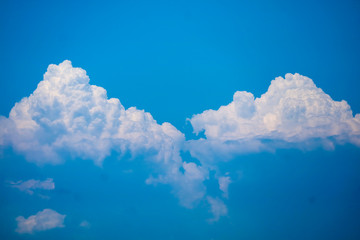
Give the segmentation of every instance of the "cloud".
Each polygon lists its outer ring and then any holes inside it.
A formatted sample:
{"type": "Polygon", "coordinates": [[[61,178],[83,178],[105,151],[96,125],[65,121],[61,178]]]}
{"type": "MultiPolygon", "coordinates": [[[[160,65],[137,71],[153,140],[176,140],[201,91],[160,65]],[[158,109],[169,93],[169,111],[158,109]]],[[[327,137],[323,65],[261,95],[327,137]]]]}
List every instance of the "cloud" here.
{"type": "MultiPolygon", "coordinates": [[[[214,171],[223,198],[228,198],[228,188],[231,181],[230,177],[219,173],[217,162],[231,159],[237,154],[264,151],[272,151],[278,148],[310,148],[320,145],[331,150],[335,144],[350,143],[360,146],[360,114],[354,116],[349,105],[344,101],[335,101],[314,84],[312,80],[298,74],[288,74],[283,78],[279,77],[272,81],[268,91],[259,98],[255,98],[250,92],[236,92],[231,103],[216,110],[208,110],[189,119],[196,133],[204,131],[206,138],[186,141],[184,135],[169,123],[158,124],[151,114],[135,107],[125,108],[117,98],[108,98],[105,89],[89,84],[89,78],[83,69],[73,67],[70,61],[65,61],[57,65],[51,64],[35,91],[28,97],[24,98],[13,107],[8,117],[0,116],[0,146],[10,146],[17,152],[24,155],[26,159],[39,165],[48,164],[59,164],[70,158],[91,159],[98,165],[113,152],[123,155],[130,152],[133,157],[140,156],[153,166],[153,171],[145,183],[150,184],[170,184],[181,205],[189,208],[206,199],[209,203],[214,217],[211,221],[216,221],[227,213],[227,208],[219,197],[209,197],[204,181],[209,179],[209,170],[214,171]],[[183,161],[179,151],[190,151],[191,155],[198,160],[197,163],[183,161]]],[[[35,189],[50,189],[52,181],[29,180],[25,182],[13,183],[14,187],[32,194],[35,189]]]]}
{"type": "MultiPolygon", "coordinates": [[[[70,158],[92,159],[99,166],[112,151],[122,155],[130,151],[132,156],[143,156],[145,160],[152,163],[155,173],[147,180],[148,184],[164,183],[172,185],[174,189],[174,194],[178,196],[182,205],[192,207],[194,203],[203,197],[206,191],[203,182],[207,174],[206,170],[194,164],[183,163],[180,153],[185,140],[184,135],[169,123],[158,124],[153,118],[151,114],[133,107],[126,109],[116,97],[108,99],[106,90],[100,87],[89,84],[89,78],[83,69],[73,67],[70,61],[65,61],[57,65],[51,64],[44,75],[44,79],[39,83],[36,89],[29,97],[25,97],[12,108],[8,118],[0,116],[0,145],[10,146],[19,153],[24,155],[26,159],[39,165],[48,164],[58,164],[70,158]]],[[[34,182],[29,182],[24,185],[18,186],[31,192],[34,182]]]]}
{"type": "Polygon", "coordinates": [[[218,198],[214,198],[209,196],[208,198],[207,196],[208,203],[209,203],[211,207],[211,211],[214,217],[208,220],[210,222],[215,222],[219,220],[221,216],[226,216],[228,212],[227,208],[223,201],[218,198]]]}
{"type": "Polygon", "coordinates": [[[41,211],[34,215],[27,217],[29,218],[25,218],[22,216],[20,216],[16,218],[17,224],[17,228],[15,231],[21,234],[27,233],[30,234],[34,232],[41,231],[49,230],[55,228],[60,228],[65,227],[63,223],[66,216],[58,213],[55,211],[51,209],[43,209],[45,210],[41,211]]]}
{"type": "Polygon", "coordinates": [[[60,163],[67,157],[91,159],[100,165],[113,149],[121,153],[128,151],[135,155],[145,152],[148,154],[153,153],[155,159],[163,161],[170,161],[178,148],[184,140],[184,135],[169,123],[158,124],[152,117],[150,113],[131,107],[126,110],[117,98],[107,98],[106,90],[100,87],[89,84],[89,78],[83,69],[72,67],[71,61],[65,61],[58,65],[49,65],[43,81],[39,83],[36,90],[28,97],[24,98],[13,107],[8,118],[1,117],[0,145],[10,145],[18,152],[25,155],[28,160],[37,164],[52,163],[60,163]]]}
{"type": "Polygon", "coordinates": [[[161,175],[156,178],[151,177],[146,180],[146,183],[155,185],[159,183],[165,184],[169,184],[173,187],[175,195],[180,199],[180,204],[185,207],[189,208],[193,208],[206,194],[206,188],[203,182],[207,179],[209,174],[208,169],[198,165],[192,162],[188,163],[183,161],[179,172],[179,167],[177,166],[167,168],[166,175],[161,175]]]}
{"type": "Polygon", "coordinates": [[[90,228],[91,224],[87,221],[86,220],[82,221],[79,225],[80,227],[85,228],[90,228]]]}
{"type": "Polygon", "coordinates": [[[51,190],[55,189],[55,185],[52,178],[49,178],[43,181],[31,179],[24,182],[22,181],[14,182],[10,182],[11,186],[27,193],[31,195],[35,192],[33,191],[37,189],[47,190],[51,190]]]}
{"type": "Polygon", "coordinates": [[[218,177],[219,188],[223,193],[223,197],[228,198],[228,189],[229,185],[231,182],[231,180],[229,176],[218,177]]]}
{"type": "Polygon", "coordinates": [[[234,153],[252,152],[275,149],[281,147],[311,147],[319,144],[326,148],[332,149],[336,143],[349,143],[360,146],[360,114],[353,115],[350,107],[346,101],[335,101],[314,84],[310,78],[297,74],[286,74],[285,78],[279,77],[272,81],[267,92],[259,98],[254,98],[253,93],[237,91],[234,95],[231,103],[216,110],[207,110],[200,114],[195,115],[189,120],[193,127],[195,134],[205,130],[206,139],[201,139],[187,143],[193,155],[199,157],[213,154],[229,157],[234,153]]]}

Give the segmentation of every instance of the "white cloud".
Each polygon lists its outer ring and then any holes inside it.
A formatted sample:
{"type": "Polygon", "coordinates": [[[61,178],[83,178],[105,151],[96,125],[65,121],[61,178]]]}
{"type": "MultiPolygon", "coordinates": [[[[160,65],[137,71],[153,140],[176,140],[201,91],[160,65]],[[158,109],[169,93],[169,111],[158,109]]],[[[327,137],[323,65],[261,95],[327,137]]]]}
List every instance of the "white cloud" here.
{"type": "MultiPolygon", "coordinates": [[[[30,96],[24,98],[13,107],[8,118],[0,116],[0,146],[10,146],[19,153],[24,154],[27,160],[40,165],[48,163],[55,164],[60,163],[69,158],[92,159],[98,166],[113,151],[123,154],[129,152],[134,156],[141,155],[154,166],[154,173],[146,180],[147,184],[170,184],[183,206],[190,208],[206,198],[215,217],[210,221],[216,221],[222,216],[227,214],[226,205],[218,198],[208,197],[204,181],[209,178],[209,168],[218,172],[217,161],[230,159],[236,154],[247,152],[270,151],[280,147],[313,147],[315,143],[331,149],[335,143],[350,143],[360,146],[360,114],[353,116],[349,105],[344,101],[334,101],[320,89],[316,87],[312,80],[298,74],[287,74],[285,79],[280,77],[273,80],[267,92],[257,99],[249,92],[236,92],[231,103],[216,110],[208,110],[189,119],[196,133],[205,130],[206,139],[186,141],[184,135],[169,123],[158,124],[149,113],[134,107],[126,109],[117,98],[108,98],[105,89],[89,84],[89,78],[83,69],[73,67],[69,60],[57,65],[50,65],[41,82],[30,96]],[[180,150],[189,151],[201,164],[183,162],[180,156],[180,150]]],[[[50,189],[50,182],[45,183],[38,180],[30,180],[25,182],[13,183],[14,187],[31,194],[36,189],[50,189]]],[[[228,187],[231,182],[230,177],[215,174],[224,198],[228,198],[228,187]]]]}
{"type": "MultiPolygon", "coordinates": [[[[69,158],[92,159],[96,164],[101,165],[104,159],[113,151],[123,154],[130,151],[133,156],[142,155],[154,165],[157,177],[152,177],[146,182],[150,184],[162,183],[171,184],[174,188],[174,192],[180,199],[181,204],[191,208],[195,202],[204,196],[205,188],[202,183],[206,174],[206,170],[193,164],[183,163],[179,153],[185,141],[184,135],[169,123],[158,124],[148,112],[131,107],[126,110],[117,98],[108,99],[105,89],[89,84],[89,78],[83,69],[73,67],[70,61],[65,61],[58,65],[50,64],[43,79],[31,95],[24,98],[13,107],[8,118],[0,117],[0,145],[11,146],[18,152],[24,155],[27,160],[41,165],[48,163],[55,164],[60,163],[69,158]],[[181,172],[181,168],[186,169],[181,172]]],[[[20,186],[21,188],[34,183],[30,182],[20,186]]],[[[30,186],[27,190],[32,191],[30,186]]]]}
{"type": "Polygon", "coordinates": [[[87,221],[86,220],[82,221],[79,225],[80,227],[85,228],[90,228],[91,224],[87,221]]]}
{"type": "Polygon", "coordinates": [[[214,198],[209,196],[208,198],[207,196],[208,203],[210,204],[212,215],[213,213],[213,218],[209,219],[209,222],[215,222],[219,220],[221,216],[226,216],[228,212],[228,210],[226,206],[223,201],[218,198],[214,198]]]}
{"type": "Polygon", "coordinates": [[[66,216],[58,213],[55,211],[51,209],[43,209],[45,210],[41,211],[34,215],[27,217],[29,218],[25,218],[22,216],[20,216],[16,218],[17,224],[17,228],[15,231],[21,234],[27,233],[30,234],[37,231],[42,231],[49,230],[55,228],[60,228],[65,227],[63,223],[66,216]]]}
{"type": "Polygon", "coordinates": [[[209,155],[207,151],[226,154],[233,152],[249,152],[273,149],[277,147],[299,147],[301,142],[301,147],[308,147],[315,143],[320,144],[327,148],[332,148],[334,143],[350,143],[360,146],[360,114],[353,115],[350,107],[345,100],[335,101],[314,84],[312,80],[298,74],[286,74],[285,78],[279,77],[272,81],[267,92],[260,97],[255,99],[252,93],[246,92],[236,92],[231,103],[216,110],[208,110],[193,116],[190,120],[196,134],[204,129],[207,140],[192,141],[188,143],[193,155],[200,157],[204,155],[209,155]]]}
{"type": "Polygon", "coordinates": [[[218,177],[219,188],[223,193],[223,197],[228,198],[228,189],[229,185],[231,182],[231,180],[229,176],[218,177]]]}
{"type": "Polygon", "coordinates": [[[166,169],[165,174],[161,175],[156,178],[151,177],[146,180],[146,184],[152,184],[156,185],[157,183],[168,184],[172,185],[175,195],[178,196],[181,205],[188,208],[193,208],[206,194],[206,188],[203,183],[205,179],[208,179],[208,169],[201,166],[199,166],[192,162],[188,163],[186,162],[182,162],[182,167],[183,171],[179,171],[179,166],[173,164],[166,169]]]}
{"type": "Polygon", "coordinates": [[[52,178],[49,178],[43,181],[31,179],[24,182],[22,181],[14,182],[10,182],[11,186],[12,187],[16,188],[29,194],[32,195],[36,189],[51,190],[55,189],[55,185],[52,178]]]}
{"type": "MultiPolygon", "coordinates": [[[[192,156],[200,161],[203,168],[209,168],[217,171],[218,161],[228,161],[240,154],[264,151],[274,151],[279,148],[299,148],[306,150],[321,146],[327,149],[333,149],[335,144],[350,143],[360,147],[360,114],[353,115],[350,107],[346,101],[335,101],[314,84],[312,80],[298,74],[288,74],[283,78],[279,77],[272,81],[267,92],[259,98],[254,98],[253,94],[246,92],[236,92],[231,103],[216,110],[207,110],[200,114],[194,115],[190,120],[196,134],[204,130],[206,138],[187,141],[184,146],[186,150],[190,151],[192,156]]],[[[209,222],[217,221],[222,216],[227,215],[227,207],[220,198],[207,197],[214,217],[209,222]]],[[[230,177],[216,174],[223,199],[228,197],[228,187],[231,182],[230,177]]]]}
{"type": "Polygon", "coordinates": [[[24,98],[12,108],[9,118],[1,117],[0,145],[10,145],[20,153],[24,154],[28,160],[39,164],[48,163],[60,163],[66,155],[94,160],[98,165],[114,150],[122,153],[128,151],[135,155],[145,151],[149,153],[154,152],[153,157],[159,161],[170,161],[177,154],[177,150],[184,140],[184,135],[169,123],[164,123],[160,125],[152,118],[151,114],[132,107],[126,110],[117,98],[108,99],[105,89],[89,84],[89,78],[83,69],[72,67],[70,60],[57,65],[50,65],[44,76],[44,80],[39,83],[36,90],[28,97],[24,98]]]}

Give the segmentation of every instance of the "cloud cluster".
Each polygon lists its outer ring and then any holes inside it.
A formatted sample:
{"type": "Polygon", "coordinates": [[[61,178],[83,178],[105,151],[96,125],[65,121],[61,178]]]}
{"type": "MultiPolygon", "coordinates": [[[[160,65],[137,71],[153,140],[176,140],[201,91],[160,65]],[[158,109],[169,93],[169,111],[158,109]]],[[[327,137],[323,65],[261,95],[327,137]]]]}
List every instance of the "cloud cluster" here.
{"type": "Polygon", "coordinates": [[[209,150],[215,154],[225,156],[232,152],[249,152],[273,149],[279,147],[304,147],[315,143],[320,144],[327,148],[333,148],[334,143],[350,143],[360,146],[360,114],[353,115],[350,107],[346,101],[335,101],[314,84],[313,80],[298,74],[286,74],[285,78],[279,77],[272,81],[267,92],[259,98],[254,98],[253,93],[237,91],[234,95],[231,103],[216,110],[207,110],[200,114],[195,115],[189,120],[193,127],[195,134],[205,130],[206,139],[191,142],[190,148],[195,156],[203,155],[209,150]]]}
{"type": "Polygon", "coordinates": [[[223,192],[223,197],[228,198],[228,189],[229,185],[231,182],[231,178],[228,176],[223,176],[218,178],[219,189],[223,192]]]}
{"type": "Polygon", "coordinates": [[[49,230],[55,228],[60,228],[65,227],[63,223],[66,216],[66,215],[59,214],[59,213],[51,209],[45,209],[42,211],[40,211],[34,215],[27,217],[29,218],[25,218],[22,216],[20,216],[16,218],[17,223],[17,227],[16,232],[22,234],[26,233],[30,234],[37,231],[42,231],[49,230]]]}
{"type": "MultiPolygon", "coordinates": [[[[360,114],[354,116],[349,105],[344,101],[335,101],[314,84],[312,80],[298,74],[288,74],[283,78],[279,77],[272,81],[267,92],[257,99],[249,92],[236,92],[231,103],[216,110],[207,110],[189,119],[196,133],[205,131],[206,139],[185,141],[184,135],[169,123],[158,124],[149,113],[134,107],[126,109],[117,98],[108,98],[105,89],[89,84],[89,78],[83,69],[73,67],[69,60],[57,65],[50,65],[41,82],[30,96],[23,99],[13,107],[8,118],[0,116],[0,146],[10,146],[29,160],[40,165],[47,163],[58,164],[69,158],[92,159],[98,166],[113,151],[123,154],[130,152],[132,156],[141,156],[154,165],[154,171],[146,181],[147,184],[170,184],[184,207],[193,208],[199,201],[207,200],[214,217],[209,221],[216,221],[227,213],[227,208],[222,199],[227,198],[229,185],[232,181],[228,173],[225,177],[219,173],[216,161],[231,159],[234,155],[246,152],[271,151],[280,147],[312,147],[319,144],[327,148],[333,148],[335,143],[350,143],[360,146],[360,114]],[[204,181],[209,179],[209,169],[216,172],[215,176],[222,196],[209,197],[204,181]],[[180,151],[188,151],[201,163],[185,162],[180,155],[180,151]]],[[[35,230],[48,229],[52,226],[62,226],[64,216],[49,209],[45,210],[27,219],[18,216],[18,232],[31,232],[35,230]],[[43,223],[43,219],[57,219],[48,224],[43,223]]],[[[24,182],[13,183],[14,187],[31,194],[34,189],[54,189],[52,178],[45,181],[31,180],[24,182]]]]}
{"type": "Polygon", "coordinates": [[[33,191],[38,189],[47,190],[51,190],[55,189],[55,183],[54,183],[52,178],[49,178],[43,181],[32,179],[26,181],[10,182],[11,186],[27,193],[31,195],[35,192],[33,191]]]}

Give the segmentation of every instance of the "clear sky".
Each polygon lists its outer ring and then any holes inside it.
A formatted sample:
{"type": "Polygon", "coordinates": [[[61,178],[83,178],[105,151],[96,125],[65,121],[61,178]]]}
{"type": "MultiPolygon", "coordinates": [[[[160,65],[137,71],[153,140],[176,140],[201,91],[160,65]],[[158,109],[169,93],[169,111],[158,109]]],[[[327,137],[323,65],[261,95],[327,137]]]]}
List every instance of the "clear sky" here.
{"type": "Polygon", "coordinates": [[[360,239],[360,114],[360,75],[360,2],[356,0],[329,1],[68,1],[38,1],[0,0],[0,239],[360,239]],[[91,85],[106,89],[107,95],[100,89],[91,85]]]}

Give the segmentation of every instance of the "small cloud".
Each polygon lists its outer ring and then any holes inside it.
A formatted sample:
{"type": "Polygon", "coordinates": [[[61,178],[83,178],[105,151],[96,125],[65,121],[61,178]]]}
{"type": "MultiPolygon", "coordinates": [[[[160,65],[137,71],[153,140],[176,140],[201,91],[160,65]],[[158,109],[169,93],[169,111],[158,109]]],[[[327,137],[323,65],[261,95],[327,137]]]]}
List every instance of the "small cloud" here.
{"type": "Polygon", "coordinates": [[[223,197],[227,198],[228,196],[228,187],[231,182],[231,180],[229,176],[224,176],[226,177],[219,177],[218,181],[220,190],[223,192],[223,197]]]}
{"type": "Polygon", "coordinates": [[[181,169],[179,166],[173,167],[176,164],[169,165],[166,170],[166,174],[157,176],[156,178],[151,176],[146,180],[146,184],[158,185],[158,183],[169,184],[174,188],[174,192],[180,200],[181,205],[187,208],[193,208],[206,195],[206,188],[204,184],[204,180],[208,178],[208,174],[209,174],[207,169],[192,162],[182,162],[181,169]]]}
{"type": "Polygon", "coordinates": [[[79,226],[83,228],[90,228],[91,225],[90,224],[88,221],[85,220],[81,222],[79,226]]]}
{"type": "MultiPolygon", "coordinates": [[[[38,189],[47,190],[51,190],[55,189],[55,185],[52,178],[49,178],[43,181],[32,179],[28,180],[24,182],[20,180],[21,181],[13,182],[9,182],[11,186],[11,187],[16,188],[31,195],[35,192],[33,191],[38,189]]],[[[40,195],[43,196],[45,195],[40,195]]]]}
{"type": "Polygon", "coordinates": [[[61,228],[65,227],[63,223],[66,216],[66,215],[59,214],[59,213],[51,209],[43,209],[45,210],[41,211],[34,215],[27,217],[29,218],[25,218],[22,216],[20,216],[16,218],[17,223],[17,227],[15,231],[19,233],[20,234],[25,234],[23,233],[31,234],[34,232],[49,230],[55,228],[61,228]]]}
{"type": "Polygon", "coordinates": [[[207,220],[211,223],[214,222],[215,222],[219,220],[221,216],[226,216],[228,212],[228,210],[226,206],[222,200],[218,198],[215,198],[208,196],[207,199],[211,207],[211,211],[213,215],[213,218],[207,220]]]}

